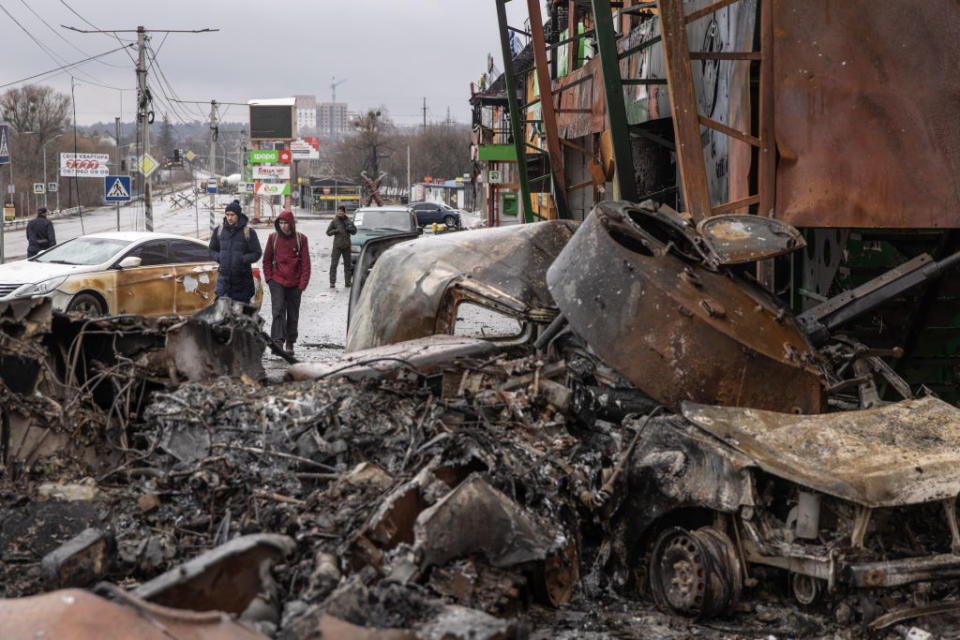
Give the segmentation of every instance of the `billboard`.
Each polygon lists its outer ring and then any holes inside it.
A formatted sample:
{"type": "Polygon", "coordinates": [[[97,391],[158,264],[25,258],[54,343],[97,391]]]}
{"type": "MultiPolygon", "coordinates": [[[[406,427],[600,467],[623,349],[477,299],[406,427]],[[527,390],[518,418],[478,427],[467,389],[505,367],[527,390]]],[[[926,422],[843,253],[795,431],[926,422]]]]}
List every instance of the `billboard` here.
{"type": "Polygon", "coordinates": [[[291,152],[287,150],[254,150],[249,153],[249,163],[289,163],[291,160],[291,152]]]}
{"type": "Polygon", "coordinates": [[[291,141],[290,148],[293,160],[314,160],[319,159],[319,151],[320,141],[319,137],[304,137],[291,141]]]}
{"type": "Polygon", "coordinates": [[[78,153],[60,153],[60,177],[107,177],[110,173],[109,167],[110,159],[109,154],[78,153]]]}
{"type": "Polygon", "coordinates": [[[283,140],[293,138],[293,106],[279,105],[250,105],[250,139],[255,140],[261,139],[268,140],[283,140]]]}
{"type": "Polygon", "coordinates": [[[288,180],[290,177],[290,165],[276,166],[254,165],[252,168],[252,177],[256,179],[281,179],[288,180]]]}

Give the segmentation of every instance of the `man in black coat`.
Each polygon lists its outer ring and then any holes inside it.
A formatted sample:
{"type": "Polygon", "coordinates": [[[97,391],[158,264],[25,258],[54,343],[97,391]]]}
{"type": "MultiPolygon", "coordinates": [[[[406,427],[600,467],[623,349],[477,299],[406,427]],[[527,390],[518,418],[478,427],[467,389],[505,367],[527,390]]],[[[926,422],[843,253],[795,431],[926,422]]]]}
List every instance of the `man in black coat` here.
{"type": "Polygon", "coordinates": [[[251,266],[261,257],[262,251],[256,232],[247,227],[248,217],[243,214],[238,199],[226,206],[224,222],[216,228],[210,238],[209,247],[211,258],[219,264],[218,277],[215,292],[217,296],[230,298],[248,304],[256,291],[251,266]]]}
{"type": "Polygon", "coordinates": [[[40,207],[35,218],[28,223],[26,229],[26,235],[28,243],[27,254],[28,258],[32,257],[40,252],[56,245],[54,226],[52,222],[47,219],[47,209],[44,207],[40,207]]]}
{"type": "Polygon", "coordinates": [[[331,288],[335,288],[338,259],[343,258],[345,287],[350,287],[352,279],[352,265],[350,251],[350,236],[357,233],[357,229],[351,219],[347,217],[345,206],[339,205],[337,214],[327,227],[326,234],[334,237],[329,275],[331,288]]]}

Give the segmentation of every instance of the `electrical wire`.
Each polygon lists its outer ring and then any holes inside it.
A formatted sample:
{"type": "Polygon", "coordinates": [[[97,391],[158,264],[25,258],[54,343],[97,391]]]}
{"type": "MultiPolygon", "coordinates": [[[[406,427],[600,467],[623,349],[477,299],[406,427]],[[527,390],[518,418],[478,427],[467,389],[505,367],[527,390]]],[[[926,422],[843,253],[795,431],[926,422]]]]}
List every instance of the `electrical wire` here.
{"type": "MultiPolygon", "coordinates": [[[[62,65],[66,63],[65,59],[57,54],[54,50],[49,47],[42,42],[28,29],[2,4],[0,4],[0,9],[43,51],[55,62],[62,65]]],[[[80,72],[97,82],[99,80],[85,72],[80,72]]]]}
{"type": "MultiPolygon", "coordinates": [[[[58,31],[55,29],[26,2],[26,0],[20,0],[21,3],[55,35],[63,41],[84,55],[89,56],[90,54],[74,44],[58,31]]],[[[97,62],[103,65],[120,69],[127,68],[120,65],[117,65],[98,60],[97,62]]]]}
{"type": "Polygon", "coordinates": [[[63,65],[59,67],[17,80],[0,85],[0,89],[62,71],[97,58],[105,56],[127,48],[134,45],[128,44],[121,47],[75,62],[63,65]]]}
{"type": "MultiPolygon", "coordinates": [[[[60,0],[63,5],[72,13],[82,21],[96,30],[101,30],[97,26],[90,22],[69,5],[65,0],[60,0]]],[[[124,41],[115,33],[111,33],[112,37],[116,39],[119,43],[124,44],[124,41]]],[[[131,61],[136,65],[137,61],[129,51],[128,49],[126,52],[131,61]]],[[[126,43],[130,45],[133,41],[126,43]]],[[[104,35],[108,35],[105,32],[104,35]]]]}

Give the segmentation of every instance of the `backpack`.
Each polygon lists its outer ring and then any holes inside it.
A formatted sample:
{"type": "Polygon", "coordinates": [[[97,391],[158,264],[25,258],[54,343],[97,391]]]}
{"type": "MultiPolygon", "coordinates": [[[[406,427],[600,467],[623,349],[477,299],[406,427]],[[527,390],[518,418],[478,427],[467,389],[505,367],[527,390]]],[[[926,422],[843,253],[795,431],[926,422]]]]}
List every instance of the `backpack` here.
{"type": "MultiPolygon", "coordinates": [[[[272,242],[273,251],[272,256],[273,267],[277,269],[276,255],[277,257],[277,238],[278,234],[274,231],[268,239],[268,242],[272,242]]],[[[297,242],[297,255],[300,256],[302,245],[302,234],[298,231],[296,232],[297,242]]]]}
{"type": "MultiPolygon", "coordinates": [[[[219,234],[221,243],[224,237],[225,230],[222,225],[218,225],[215,231],[215,233],[219,234]]],[[[249,242],[250,234],[250,230],[248,226],[244,226],[243,231],[246,244],[249,242]]]]}

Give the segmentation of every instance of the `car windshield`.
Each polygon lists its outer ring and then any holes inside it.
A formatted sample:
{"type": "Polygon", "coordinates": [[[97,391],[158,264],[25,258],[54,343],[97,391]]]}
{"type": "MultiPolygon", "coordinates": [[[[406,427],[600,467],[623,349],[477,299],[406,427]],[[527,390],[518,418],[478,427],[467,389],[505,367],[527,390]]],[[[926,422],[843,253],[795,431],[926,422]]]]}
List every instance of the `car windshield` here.
{"type": "Polygon", "coordinates": [[[403,210],[381,211],[361,211],[355,212],[354,223],[358,230],[362,229],[369,230],[385,230],[408,231],[412,228],[409,212],[403,210]]]}
{"type": "Polygon", "coordinates": [[[34,258],[35,262],[80,265],[95,265],[108,261],[132,242],[126,240],[90,237],[79,237],[63,243],[34,258]]]}

